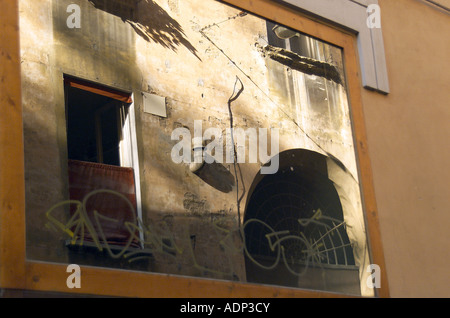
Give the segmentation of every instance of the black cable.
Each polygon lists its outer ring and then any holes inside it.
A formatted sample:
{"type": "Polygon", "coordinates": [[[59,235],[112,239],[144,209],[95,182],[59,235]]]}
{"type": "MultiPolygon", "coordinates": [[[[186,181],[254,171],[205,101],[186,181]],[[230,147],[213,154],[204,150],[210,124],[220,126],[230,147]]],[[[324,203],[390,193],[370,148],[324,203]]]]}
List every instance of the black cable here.
{"type": "Polygon", "coordinates": [[[450,12],[450,8],[447,7],[435,1],[431,0],[422,0],[428,2],[448,12],[449,14],[450,12]]]}
{"type": "MultiPolygon", "coordinates": [[[[228,101],[228,107],[230,119],[230,127],[231,141],[233,146],[233,150],[234,162],[233,161],[235,175],[236,189],[236,198],[239,228],[241,223],[240,203],[245,193],[245,187],[243,194],[239,199],[239,181],[237,171],[237,165],[240,171],[240,167],[237,162],[237,154],[234,140],[233,131],[234,126],[233,121],[233,114],[231,108],[231,103],[236,100],[240,96],[244,89],[244,85],[237,75],[236,80],[234,86],[233,92],[228,101]],[[236,87],[239,81],[240,87],[236,93],[236,87]]],[[[239,232],[242,240],[243,238],[241,229],[239,232]]],[[[242,177],[242,172],[241,175],[242,177]]]]}

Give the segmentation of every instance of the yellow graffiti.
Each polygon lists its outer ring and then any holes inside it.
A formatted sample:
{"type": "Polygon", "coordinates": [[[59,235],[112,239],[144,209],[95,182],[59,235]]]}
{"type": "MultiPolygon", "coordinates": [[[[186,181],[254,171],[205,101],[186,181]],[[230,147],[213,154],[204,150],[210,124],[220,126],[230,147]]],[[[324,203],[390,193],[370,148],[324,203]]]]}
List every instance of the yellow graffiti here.
{"type": "Polygon", "coordinates": [[[170,256],[174,258],[182,254],[191,260],[194,267],[203,272],[215,275],[221,275],[232,278],[236,278],[235,263],[231,256],[244,254],[250,261],[260,268],[268,270],[274,269],[282,262],[292,274],[299,276],[304,274],[310,264],[321,264],[324,254],[351,245],[346,243],[336,247],[325,248],[324,241],[326,237],[335,233],[345,222],[340,221],[324,216],[320,209],[314,212],[312,217],[304,219],[298,219],[299,224],[305,227],[311,224],[321,225],[326,231],[316,240],[308,239],[303,232],[294,234],[287,230],[277,231],[260,219],[249,219],[240,227],[236,226],[230,229],[221,225],[222,218],[218,218],[212,222],[212,227],[218,239],[217,244],[227,257],[228,271],[219,270],[202,265],[198,261],[195,255],[190,233],[185,233],[184,238],[188,240],[187,249],[183,249],[179,247],[172,232],[164,221],[158,229],[151,224],[145,225],[143,221],[136,215],[134,207],[125,196],[115,191],[103,189],[90,192],[82,201],[76,200],[66,200],[54,205],[45,214],[50,224],[70,237],[70,244],[82,246],[88,233],[98,251],[106,250],[110,257],[117,259],[122,257],[132,262],[146,258],[153,258],[156,253],[170,256]],[[133,214],[133,220],[124,222],[126,228],[129,233],[129,237],[125,244],[119,248],[119,252],[114,252],[112,247],[108,242],[102,227],[102,219],[114,222],[120,221],[102,215],[96,210],[92,211],[93,221],[89,218],[86,203],[91,197],[100,193],[107,193],[115,195],[126,202],[133,214]],[[246,243],[245,230],[250,224],[260,226],[266,233],[265,238],[272,255],[271,264],[264,264],[256,259],[250,252],[246,243]],[[296,260],[287,256],[285,244],[289,243],[292,247],[293,242],[303,247],[299,252],[303,261],[302,270],[296,270],[289,264],[294,264],[296,260]],[[66,223],[59,221],[53,214],[56,209],[75,204],[76,210],[66,223]],[[130,249],[133,242],[138,242],[143,249],[130,249]],[[323,222],[324,219],[338,224],[332,227],[323,222]],[[144,245],[146,251],[151,251],[142,256],[144,245]]]}
{"type": "Polygon", "coordinates": [[[298,219],[298,221],[302,226],[306,226],[310,224],[312,222],[314,222],[314,220],[318,220],[322,218],[322,213],[321,209],[317,209],[319,210],[315,211],[312,217],[307,219],[298,219]]]}
{"type": "MultiPolygon", "coordinates": [[[[82,246],[87,231],[92,239],[95,246],[102,252],[104,248],[112,258],[121,258],[119,257],[129,258],[139,252],[130,252],[125,254],[130,247],[133,241],[136,241],[147,245],[154,251],[173,251],[181,253],[180,249],[175,246],[173,238],[166,238],[160,237],[149,227],[145,227],[141,219],[136,217],[135,209],[129,200],[122,194],[112,190],[102,189],[95,190],[86,195],[83,201],[75,200],[71,200],[63,201],[55,205],[46,212],[47,219],[55,226],[71,237],[71,244],[74,245],[79,241],[79,245],[82,246]],[[115,254],[107,240],[101,224],[101,220],[106,220],[114,222],[120,222],[118,220],[107,217],[99,213],[94,209],[93,216],[97,230],[94,227],[88,215],[86,208],[86,203],[90,197],[100,193],[109,193],[117,196],[126,202],[132,212],[133,220],[124,222],[126,228],[130,235],[125,245],[121,248],[120,252],[115,254]],[[76,204],[76,209],[69,221],[65,224],[56,219],[51,213],[62,206],[76,204]],[[142,231],[147,239],[143,241],[136,233],[142,231]],[[165,240],[173,244],[164,243],[165,240]]],[[[132,262],[137,259],[131,259],[132,262]]]]}

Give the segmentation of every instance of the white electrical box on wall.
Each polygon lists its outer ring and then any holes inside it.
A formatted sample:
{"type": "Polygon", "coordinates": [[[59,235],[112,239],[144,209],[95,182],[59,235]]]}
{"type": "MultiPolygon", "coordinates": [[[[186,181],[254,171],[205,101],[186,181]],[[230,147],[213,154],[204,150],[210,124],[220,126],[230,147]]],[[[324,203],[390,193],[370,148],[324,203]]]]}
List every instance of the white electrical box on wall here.
{"type": "Polygon", "coordinates": [[[144,112],[162,117],[167,117],[166,104],[166,98],[157,95],[144,92],[142,93],[143,97],[143,108],[144,112]]]}

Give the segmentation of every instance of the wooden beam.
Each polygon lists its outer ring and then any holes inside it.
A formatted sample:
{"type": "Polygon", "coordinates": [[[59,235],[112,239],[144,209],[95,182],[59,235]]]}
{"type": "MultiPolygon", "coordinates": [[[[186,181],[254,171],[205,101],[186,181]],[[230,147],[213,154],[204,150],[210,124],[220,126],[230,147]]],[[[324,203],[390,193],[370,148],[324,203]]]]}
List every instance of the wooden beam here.
{"type": "Polygon", "coordinates": [[[88,294],[108,296],[153,298],[275,298],[343,298],[348,296],[341,294],[281,287],[215,280],[176,276],[164,274],[136,272],[122,270],[108,269],[97,267],[81,266],[81,289],[69,289],[65,283],[69,275],[66,271],[67,265],[61,265],[42,263],[35,263],[29,262],[27,266],[27,289],[52,292],[88,294]]]}
{"type": "Polygon", "coordinates": [[[0,31],[2,35],[0,39],[0,106],[1,110],[0,121],[0,288],[25,288],[25,201],[24,178],[23,132],[22,117],[20,57],[19,32],[18,0],[0,0],[0,31]]]}

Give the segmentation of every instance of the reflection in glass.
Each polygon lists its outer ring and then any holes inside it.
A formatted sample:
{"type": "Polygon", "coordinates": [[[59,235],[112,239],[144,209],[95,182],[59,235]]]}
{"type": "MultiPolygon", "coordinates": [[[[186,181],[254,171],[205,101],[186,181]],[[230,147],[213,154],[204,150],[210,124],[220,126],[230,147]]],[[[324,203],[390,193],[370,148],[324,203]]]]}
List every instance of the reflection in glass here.
{"type": "Polygon", "coordinates": [[[369,263],[355,153],[341,49],[290,29],[217,2],[197,0],[107,1],[78,1],[82,14],[81,28],[69,28],[67,24],[69,0],[53,1],[21,0],[21,25],[26,184],[27,258],[36,260],[267,284],[355,294],[372,295],[373,291],[366,286],[365,266],[369,263]],[[189,169],[189,163],[173,161],[174,150],[188,152],[186,158],[194,159],[194,152],[213,149],[209,157],[223,152],[223,160],[204,160],[194,172],[189,169]],[[262,174],[261,167],[275,161],[280,163],[275,174],[262,174]],[[37,7],[50,19],[40,19],[33,13],[37,7]],[[245,155],[245,160],[235,161],[233,151],[245,155]],[[266,144],[266,137],[272,145],[277,141],[278,151],[266,144]],[[229,134],[238,128],[248,135],[229,134]],[[280,140],[269,139],[276,129],[280,140]],[[261,161],[263,149],[271,159],[261,161]],[[269,132],[268,136],[261,134],[262,128],[269,132]],[[184,141],[188,146],[175,148],[184,141]],[[243,142],[238,136],[248,136],[243,142]]]}

